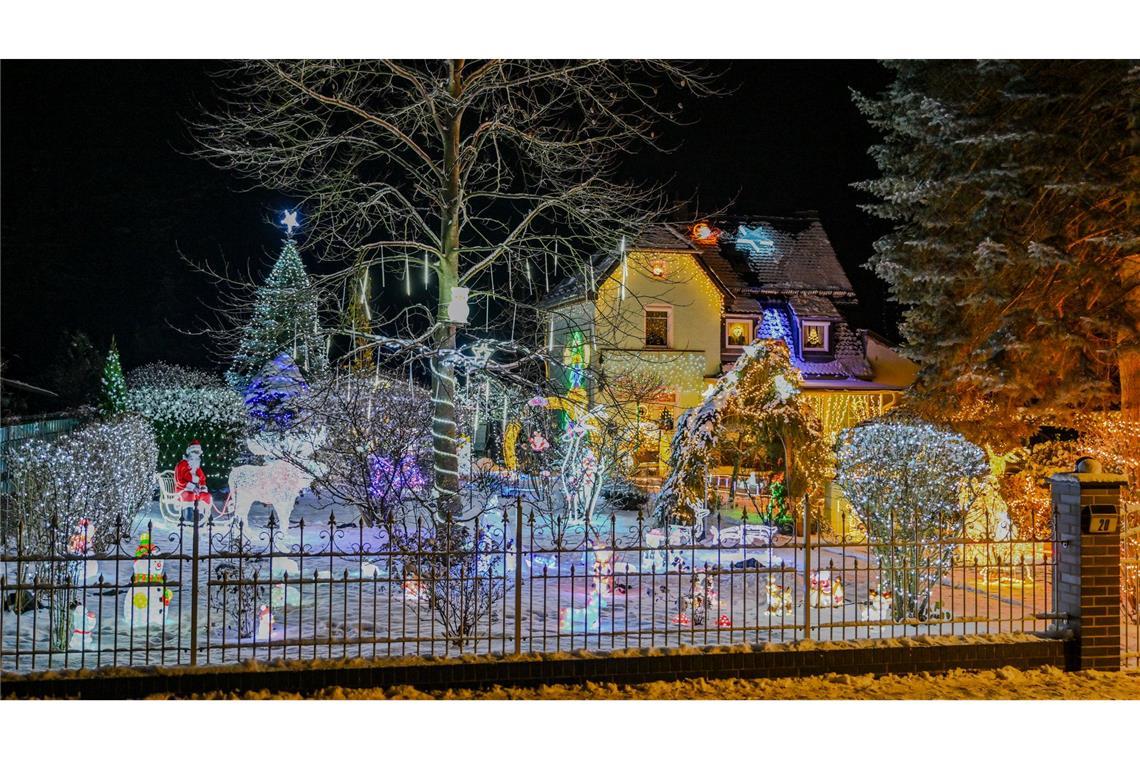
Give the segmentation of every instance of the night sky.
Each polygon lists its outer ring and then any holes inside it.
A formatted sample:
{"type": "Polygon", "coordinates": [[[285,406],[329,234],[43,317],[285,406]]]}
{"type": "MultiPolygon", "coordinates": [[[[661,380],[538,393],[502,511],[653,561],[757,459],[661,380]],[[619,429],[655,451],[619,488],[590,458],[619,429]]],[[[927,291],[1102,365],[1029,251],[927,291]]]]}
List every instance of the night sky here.
{"type": "MultiPolygon", "coordinates": [[[[80,329],[103,351],[115,335],[127,369],[157,359],[207,367],[221,366],[226,359],[211,351],[207,338],[183,338],[173,327],[193,328],[215,302],[211,282],[191,269],[179,256],[252,270],[260,279],[276,254],[281,234],[266,221],[288,201],[264,191],[244,192],[238,179],[186,155],[192,145],[184,122],[212,102],[211,62],[5,61],[0,69],[0,127],[2,253],[0,275],[0,344],[8,377],[35,382],[59,356],[61,335],[80,329]]],[[[868,199],[848,186],[875,173],[866,151],[876,137],[851,104],[849,88],[876,92],[889,82],[889,74],[873,61],[781,62],[733,62],[724,80],[732,94],[696,103],[699,123],[665,132],[666,139],[681,146],[671,155],[633,157],[626,171],[656,181],[668,180],[675,197],[695,196],[704,210],[732,202],[735,213],[759,215],[817,209],[863,304],[862,326],[893,336],[896,309],[886,302],[883,285],[861,266],[884,227],[856,207],[868,199]]]]}

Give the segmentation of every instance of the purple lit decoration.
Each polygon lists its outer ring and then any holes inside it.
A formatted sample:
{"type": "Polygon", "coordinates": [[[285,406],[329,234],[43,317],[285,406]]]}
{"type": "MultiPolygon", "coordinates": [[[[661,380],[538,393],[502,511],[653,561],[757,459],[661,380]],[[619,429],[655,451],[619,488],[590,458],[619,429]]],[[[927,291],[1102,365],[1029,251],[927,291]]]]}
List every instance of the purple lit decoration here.
{"type": "Polygon", "coordinates": [[[405,492],[421,490],[426,484],[426,480],[413,454],[405,453],[395,464],[390,456],[369,455],[370,482],[369,489],[369,496],[375,499],[400,498],[405,492]]]}

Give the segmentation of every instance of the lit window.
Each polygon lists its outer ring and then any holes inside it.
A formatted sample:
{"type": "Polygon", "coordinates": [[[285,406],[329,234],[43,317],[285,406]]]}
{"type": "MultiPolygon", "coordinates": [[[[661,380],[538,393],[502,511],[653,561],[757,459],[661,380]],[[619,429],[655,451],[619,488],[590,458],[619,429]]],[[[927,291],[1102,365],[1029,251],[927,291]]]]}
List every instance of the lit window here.
{"type": "Polygon", "coordinates": [[[829,351],[829,323],[825,322],[815,322],[805,321],[802,326],[802,347],[805,352],[815,351],[822,352],[829,351]]]}
{"type": "Polygon", "coordinates": [[[647,309],[645,313],[645,346],[650,347],[669,347],[670,320],[670,311],[666,309],[647,309]]]}
{"type": "Polygon", "coordinates": [[[727,319],[725,323],[725,346],[730,348],[747,346],[752,342],[753,324],[751,320],[737,319],[727,319]]]}

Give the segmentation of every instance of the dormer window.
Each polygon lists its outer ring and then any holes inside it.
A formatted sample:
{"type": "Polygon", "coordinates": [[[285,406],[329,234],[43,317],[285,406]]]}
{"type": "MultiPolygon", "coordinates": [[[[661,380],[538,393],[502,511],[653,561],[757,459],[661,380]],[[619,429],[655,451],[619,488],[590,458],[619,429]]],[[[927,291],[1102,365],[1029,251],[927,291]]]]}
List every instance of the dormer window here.
{"type": "Polygon", "coordinates": [[[750,344],[753,338],[753,322],[749,319],[736,319],[730,318],[725,320],[725,347],[730,349],[735,348],[741,348],[750,344]]]}
{"type": "Polygon", "coordinates": [[[812,321],[806,320],[802,322],[801,332],[802,340],[801,345],[804,353],[817,352],[830,352],[830,336],[829,331],[830,323],[823,321],[812,321]]]}

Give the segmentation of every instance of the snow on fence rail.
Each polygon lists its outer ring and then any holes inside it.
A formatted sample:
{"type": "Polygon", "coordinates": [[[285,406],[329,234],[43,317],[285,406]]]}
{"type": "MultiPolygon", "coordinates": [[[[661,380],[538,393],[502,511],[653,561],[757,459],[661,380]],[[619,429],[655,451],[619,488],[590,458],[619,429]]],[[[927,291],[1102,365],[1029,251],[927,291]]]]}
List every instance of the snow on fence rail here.
{"type": "Polygon", "coordinates": [[[922,547],[907,544],[903,530],[888,544],[810,534],[783,535],[765,526],[724,525],[718,518],[700,537],[679,525],[667,530],[608,517],[595,526],[537,519],[518,504],[470,523],[387,525],[376,528],[338,524],[334,515],[323,525],[267,526],[243,537],[240,523],[148,523],[144,537],[130,537],[120,524],[104,553],[34,555],[6,547],[0,593],[4,603],[0,666],[8,671],[151,664],[213,664],[250,659],[410,656],[596,650],[812,639],[831,640],[920,635],[1039,631],[1050,625],[1054,550],[1050,538],[1028,541],[978,539],[950,529],[922,547]]]}

